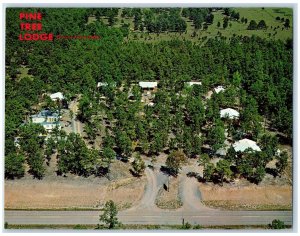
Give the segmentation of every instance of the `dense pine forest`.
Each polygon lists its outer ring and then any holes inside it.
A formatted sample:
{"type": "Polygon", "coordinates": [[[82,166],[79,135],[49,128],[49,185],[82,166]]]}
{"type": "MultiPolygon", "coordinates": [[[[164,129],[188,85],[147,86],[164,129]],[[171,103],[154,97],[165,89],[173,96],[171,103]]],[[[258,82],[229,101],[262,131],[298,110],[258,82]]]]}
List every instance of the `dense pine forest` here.
{"type": "MultiPolygon", "coordinates": [[[[264,149],[259,155],[247,154],[249,162],[243,163],[230,152],[225,159],[229,164],[234,163],[241,168],[236,171],[258,183],[264,173],[264,168],[274,155],[274,150],[269,148],[279,142],[292,143],[292,128],[293,56],[292,39],[284,41],[264,38],[233,35],[230,39],[220,36],[199,42],[177,39],[155,42],[145,42],[126,39],[129,31],[128,27],[111,27],[100,20],[87,24],[89,16],[93,14],[99,17],[106,14],[113,19],[116,13],[112,10],[102,11],[82,9],[33,9],[43,13],[43,32],[51,32],[55,35],[101,35],[101,40],[62,40],[27,42],[18,40],[19,26],[18,13],[27,9],[7,9],[6,26],[5,133],[6,177],[16,177],[24,175],[24,164],[26,159],[32,174],[39,178],[43,176],[43,161],[52,154],[58,153],[58,173],[70,172],[87,176],[91,174],[101,174],[109,170],[109,164],[116,154],[128,159],[135,152],[155,158],[160,152],[182,150],[187,157],[194,158],[207,151],[203,146],[208,145],[213,155],[223,144],[225,139],[224,132],[226,128],[232,140],[248,137],[259,142],[264,149]],[[93,144],[96,137],[101,137],[100,150],[86,147],[85,142],[78,136],[71,134],[58,142],[54,142],[55,136],[46,142],[39,137],[40,128],[33,125],[21,126],[26,117],[35,113],[35,106],[41,102],[42,93],[52,92],[63,91],[68,101],[79,98],[78,118],[84,123],[88,141],[93,144]],[[141,101],[141,92],[136,84],[140,81],[158,81],[158,90],[154,99],[154,106],[145,106],[141,101]],[[240,111],[241,115],[238,121],[220,119],[219,110],[228,107],[233,107],[240,111]],[[226,88],[225,93],[213,94],[211,99],[205,99],[206,94],[220,84],[226,88]],[[203,86],[185,87],[184,82],[201,81],[203,86]],[[13,144],[16,136],[22,137],[20,150],[13,144]],[[28,75],[20,76],[20,68],[28,68],[28,75]],[[97,82],[105,82],[109,86],[97,88],[97,82]],[[275,139],[266,132],[266,129],[278,134],[275,139]],[[129,91],[133,96],[128,97],[129,91]],[[103,125],[105,120],[108,125],[103,125]],[[101,99],[105,95],[106,100],[101,99]]],[[[162,14],[158,17],[141,20],[136,13],[136,27],[148,31],[155,31],[160,27],[160,31],[185,31],[184,22],[177,11],[162,14]],[[164,26],[157,26],[158,22],[167,22],[164,26]]],[[[205,9],[198,11],[184,10],[185,17],[190,17],[197,24],[212,21],[211,10],[205,9]]],[[[133,13],[124,11],[124,15],[133,13]]]]}

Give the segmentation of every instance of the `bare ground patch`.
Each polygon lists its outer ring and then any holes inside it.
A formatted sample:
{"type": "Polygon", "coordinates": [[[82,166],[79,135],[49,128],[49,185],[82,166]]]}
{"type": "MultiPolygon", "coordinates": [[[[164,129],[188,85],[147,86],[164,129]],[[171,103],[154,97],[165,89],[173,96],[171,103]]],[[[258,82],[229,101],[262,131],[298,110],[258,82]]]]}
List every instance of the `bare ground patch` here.
{"type": "Polygon", "coordinates": [[[227,186],[222,187],[218,186],[214,186],[206,184],[200,184],[200,189],[203,199],[202,203],[210,207],[233,210],[292,210],[292,187],[287,185],[281,186],[259,186],[252,184],[248,186],[241,186],[237,187],[227,186]]]}
{"type": "Polygon", "coordinates": [[[79,184],[73,180],[68,182],[50,181],[46,182],[35,180],[25,182],[21,181],[15,182],[10,181],[5,183],[5,209],[43,209],[76,208],[76,209],[99,208],[103,206],[107,200],[113,200],[118,205],[119,209],[127,208],[140,200],[144,192],[145,178],[137,179],[131,176],[130,178],[121,180],[113,181],[113,182],[101,185],[91,183],[79,184]]]}
{"type": "Polygon", "coordinates": [[[179,180],[178,178],[170,177],[169,190],[170,191],[167,190],[168,186],[163,186],[159,191],[156,200],[156,204],[159,208],[164,209],[176,209],[181,207],[182,205],[182,203],[179,194],[179,180]]]}
{"type": "Polygon", "coordinates": [[[107,200],[114,200],[119,209],[125,209],[138,202],[141,198],[143,194],[146,182],[146,177],[136,178],[131,176],[128,166],[129,165],[116,160],[111,167],[111,172],[109,175],[111,181],[104,177],[90,177],[86,178],[69,174],[65,177],[60,176],[56,176],[53,170],[55,165],[51,165],[52,163],[47,167],[48,171],[46,176],[41,180],[33,179],[31,175],[26,174],[24,178],[16,180],[5,180],[5,208],[8,209],[90,209],[97,209],[102,207],[107,200]]]}

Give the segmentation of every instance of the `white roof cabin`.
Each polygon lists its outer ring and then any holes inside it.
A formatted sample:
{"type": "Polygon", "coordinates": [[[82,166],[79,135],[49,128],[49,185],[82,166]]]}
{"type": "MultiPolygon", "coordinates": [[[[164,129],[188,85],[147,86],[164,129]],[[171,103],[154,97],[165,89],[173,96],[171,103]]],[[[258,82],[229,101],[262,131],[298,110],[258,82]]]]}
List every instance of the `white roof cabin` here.
{"type": "Polygon", "coordinates": [[[98,82],[97,85],[97,87],[104,87],[108,86],[108,83],[106,82],[98,82]]]}
{"type": "Polygon", "coordinates": [[[198,82],[194,81],[195,82],[190,81],[192,82],[185,82],[185,84],[189,86],[198,85],[202,85],[202,82],[198,82]]]}
{"type": "Polygon", "coordinates": [[[98,82],[97,84],[97,88],[102,87],[107,87],[109,85],[113,87],[116,87],[116,83],[114,82],[109,82],[111,83],[105,82],[98,82]]]}
{"type": "Polygon", "coordinates": [[[63,94],[60,92],[55,93],[50,95],[51,100],[55,101],[58,100],[63,100],[64,98],[63,94]]]}
{"type": "Polygon", "coordinates": [[[243,139],[238,141],[233,144],[233,147],[237,153],[238,151],[243,152],[247,149],[250,148],[255,151],[261,151],[260,147],[258,146],[256,142],[248,139],[243,139]]]}
{"type": "Polygon", "coordinates": [[[155,104],[152,102],[150,102],[146,105],[153,107],[155,104]]]}
{"type": "Polygon", "coordinates": [[[156,88],[158,83],[156,82],[139,82],[139,86],[144,89],[152,89],[156,88]]]}
{"type": "Polygon", "coordinates": [[[230,119],[234,119],[239,118],[239,112],[231,108],[228,108],[220,110],[220,117],[223,118],[228,117],[230,119]]]}
{"type": "Polygon", "coordinates": [[[219,86],[215,88],[214,89],[215,93],[217,93],[217,94],[226,90],[225,89],[223,86],[219,86]]]}

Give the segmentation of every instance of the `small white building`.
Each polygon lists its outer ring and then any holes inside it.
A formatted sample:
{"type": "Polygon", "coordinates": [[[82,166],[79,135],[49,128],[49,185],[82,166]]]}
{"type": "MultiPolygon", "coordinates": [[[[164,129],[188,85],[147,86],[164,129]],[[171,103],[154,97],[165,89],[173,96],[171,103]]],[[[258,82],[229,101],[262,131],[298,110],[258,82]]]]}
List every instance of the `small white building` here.
{"type": "Polygon", "coordinates": [[[225,91],[225,88],[223,86],[219,86],[215,88],[214,87],[214,92],[218,94],[219,93],[225,91]]]}
{"type": "Polygon", "coordinates": [[[237,153],[238,151],[243,152],[246,150],[250,148],[251,149],[254,151],[261,151],[260,147],[258,146],[256,142],[248,139],[243,139],[238,141],[233,144],[233,147],[237,153]]]}
{"type": "Polygon", "coordinates": [[[220,117],[223,118],[235,119],[239,118],[239,112],[231,108],[228,108],[220,110],[220,117]]]}
{"type": "Polygon", "coordinates": [[[151,107],[153,107],[155,104],[153,102],[149,102],[147,105],[151,107]]]}
{"type": "Polygon", "coordinates": [[[98,82],[97,85],[98,89],[100,87],[104,87],[108,86],[108,83],[104,82],[98,82]]]}
{"type": "Polygon", "coordinates": [[[185,82],[185,85],[189,86],[198,85],[202,85],[202,82],[192,81],[190,82],[185,82]]]}
{"type": "Polygon", "coordinates": [[[114,82],[109,83],[105,82],[98,82],[97,84],[97,88],[102,87],[108,87],[106,86],[111,85],[112,87],[116,87],[116,83],[114,82]]]}
{"type": "Polygon", "coordinates": [[[51,100],[55,101],[59,100],[63,100],[64,98],[63,94],[60,92],[55,93],[50,95],[51,100]]]}
{"type": "Polygon", "coordinates": [[[149,89],[153,90],[157,88],[157,84],[159,83],[155,82],[148,82],[144,81],[146,82],[139,82],[139,86],[143,89],[149,89]]]}

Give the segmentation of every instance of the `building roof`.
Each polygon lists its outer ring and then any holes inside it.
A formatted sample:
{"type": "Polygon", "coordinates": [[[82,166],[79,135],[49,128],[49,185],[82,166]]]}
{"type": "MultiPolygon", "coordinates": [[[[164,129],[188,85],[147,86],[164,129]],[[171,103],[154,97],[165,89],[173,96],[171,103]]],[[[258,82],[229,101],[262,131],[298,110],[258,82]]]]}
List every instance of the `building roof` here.
{"type": "Polygon", "coordinates": [[[139,86],[143,88],[153,88],[157,87],[157,82],[139,82],[139,86]]]}
{"type": "Polygon", "coordinates": [[[260,147],[258,146],[256,142],[248,139],[243,139],[238,141],[233,144],[233,147],[237,153],[238,151],[243,152],[247,149],[250,148],[255,151],[261,151],[260,147]]]}
{"type": "Polygon", "coordinates": [[[44,126],[45,125],[60,125],[60,122],[56,121],[57,122],[41,122],[40,124],[44,126]]]}
{"type": "Polygon", "coordinates": [[[52,100],[59,100],[57,99],[61,100],[65,98],[64,97],[62,93],[60,92],[56,92],[58,93],[51,94],[50,97],[52,100]]]}
{"type": "Polygon", "coordinates": [[[217,150],[216,153],[217,155],[224,156],[227,154],[227,149],[225,148],[221,148],[217,150]]]}
{"type": "Polygon", "coordinates": [[[152,107],[152,106],[156,105],[152,102],[149,102],[147,105],[152,107]]]}
{"type": "Polygon", "coordinates": [[[31,118],[39,118],[52,117],[57,118],[59,117],[58,113],[52,112],[49,110],[44,110],[40,111],[38,114],[32,115],[31,114],[31,118]]]}
{"type": "Polygon", "coordinates": [[[220,110],[220,117],[223,118],[228,117],[230,119],[234,119],[239,117],[239,112],[231,108],[228,108],[220,110]]]}
{"type": "Polygon", "coordinates": [[[185,82],[185,84],[189,86],[198,85],[202,85],[202,82],[193,81],[195,82],[192,81],[190,82],[185,82]]]}
{"type": "Polygon", "coordinates": [[[225,90],[226,89],[222,86],[217,86],[219,87],[214,88],[214,90],[217,94],[225,90]]]}
{"type": "Polygon", "coordinates": [[[116,83],[114,82],[109,83],[105,82],[98,82],[97,85],[97,87],[108,87],[106,86],[111,85],[113,87],[117,86],[116,85],[116,83]]]}
{"type": "Polygon", "coordinates": [[[97,87],[104,87],[108,86],[108,83],[106,82],[98,82],[97,85],[97,87]]]}

